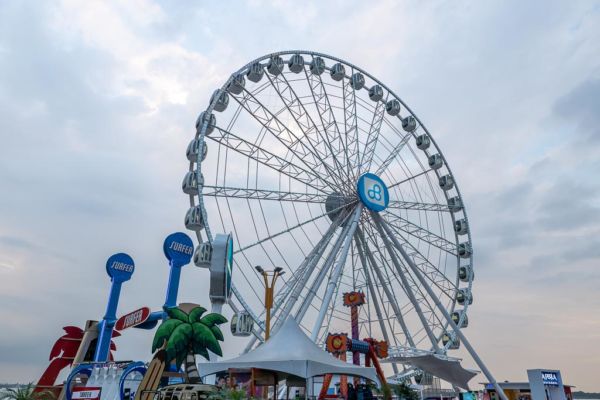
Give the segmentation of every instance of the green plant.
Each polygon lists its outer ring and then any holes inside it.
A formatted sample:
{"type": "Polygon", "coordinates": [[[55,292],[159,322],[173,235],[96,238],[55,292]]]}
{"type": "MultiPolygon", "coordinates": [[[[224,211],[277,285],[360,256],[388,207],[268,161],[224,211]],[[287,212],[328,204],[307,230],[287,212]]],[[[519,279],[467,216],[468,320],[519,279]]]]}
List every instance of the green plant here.
{"type": "Polygon", "coordinates": [[[389,385],[394,394],[401,399],[410,400],[419,400],[419,394],[414,390],[406,383],[402,383],[397,385],[389,385]]]}
{"type": "Polygon", "coordinates": [[[389,384],[383,384],[382,387],[382,394],[384,399],[386,400],[390,400],[392,397],[392,391],[389,384]]]}
{"type": "Polygon", "coordinates": [[[198,354],[209,360],[209,350],[222,357],[222,352],[219,342],[225,340],[218,325],[225,323],[227,319],[218,313],[210,313],[203,316],[207,309],[199,306],[192,309],[188,314],[176,307],[167,309],[166,312],[169,318],[160,325],[155,334],[152,346],[152,353],[164,346],[167,362],[175,361],[178,367],[186,359],[186,373],[190,382],[200,382],[200,378],[196,367],[194,354],[198,354]]]}
{"type": "Polygon", "coordinates": [[[210,400],[244,400],[249,398],[246,391],[242,389],[232,389],[227,388],[217,391],[219,392],[212,393],[209,397],[210,400]]]}
{"type": "Polygon", "coordinates": [[[35,386],[33,383],[28,383],[30,384],[19,386],[16,388],[7,388],[0,392],[0,400],[52,400],[57,397],[50,391],[34,392],[35,386]]]}

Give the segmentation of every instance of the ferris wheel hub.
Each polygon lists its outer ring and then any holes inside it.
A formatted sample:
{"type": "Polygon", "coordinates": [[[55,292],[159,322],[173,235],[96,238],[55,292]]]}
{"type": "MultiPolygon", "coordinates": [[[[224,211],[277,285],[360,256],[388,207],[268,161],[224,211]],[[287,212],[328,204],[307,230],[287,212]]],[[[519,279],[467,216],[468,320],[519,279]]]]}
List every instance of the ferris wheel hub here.
{"type": "Polygon", "coordinates": [[[378,212],[385,210],[389,203],[389,192],[387,186],[380,177],[372,173],[364,173],[359,179],[357,183],[357,190],[358,196],[364,206],[373,211],[378,212]]]}

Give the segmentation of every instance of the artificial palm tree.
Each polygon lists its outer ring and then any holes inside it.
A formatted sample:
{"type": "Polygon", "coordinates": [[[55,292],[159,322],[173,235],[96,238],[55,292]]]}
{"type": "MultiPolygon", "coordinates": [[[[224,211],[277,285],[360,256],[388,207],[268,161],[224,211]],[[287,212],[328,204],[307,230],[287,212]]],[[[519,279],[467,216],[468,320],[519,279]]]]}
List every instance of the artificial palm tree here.
{"type": "Polygon", "coordinates": [[[223,335],[218,325],[225,323],[227,319],[218,313],[210,313],[203,316],[206,311],[204,307],[196,306],[188,314],[177,307],[170,308],[166,310],[169,318],[161,324],[157,330],[153,341],[152,352],[164,347],[167,363],[173,361],[179,366],[186,360],[185,370],[189,383],[201,383],[195,360],[194,354],[198,354],[209,360],[209,350],[222,357],[222,352],[219,342],[224,340],[223,335]]]}

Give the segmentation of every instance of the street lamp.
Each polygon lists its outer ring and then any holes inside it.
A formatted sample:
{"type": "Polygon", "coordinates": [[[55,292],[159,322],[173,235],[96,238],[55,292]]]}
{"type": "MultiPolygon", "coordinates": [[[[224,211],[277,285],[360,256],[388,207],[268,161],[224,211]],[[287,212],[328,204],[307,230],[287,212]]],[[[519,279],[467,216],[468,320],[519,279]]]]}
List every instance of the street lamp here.
{"type": "Polygon", "coordinates": [[[265,299],[264,301],[266,310],[265,337],[265,341],[269,339],[270,333],[270,329],[271,309],[273,306],[273,302],[274,296],[273,296],[275,284],[277,278],[285,273],[282,267],[277,267],[272,271],[265,271],[260,265],[255,266],[256,271],[262,275],[264,280],[265,286],[265,299]],[[270,283],[269,281],[268,277],[271,277],[270,283]]]}

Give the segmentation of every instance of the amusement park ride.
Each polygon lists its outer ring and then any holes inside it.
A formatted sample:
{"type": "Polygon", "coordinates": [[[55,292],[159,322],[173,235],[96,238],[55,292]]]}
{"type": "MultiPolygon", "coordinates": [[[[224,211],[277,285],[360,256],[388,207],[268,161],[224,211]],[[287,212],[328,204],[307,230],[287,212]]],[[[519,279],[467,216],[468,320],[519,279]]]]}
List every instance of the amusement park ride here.
{"type": "MultiPolygon", "coordinates": [[[[211,311],[220,314],[226,305],[230,310],[232,335],[245,339],[244,353],[253,350],[278,330],[291,315],[313,341],[343,361],[351,351],[353,365],[375,366],[381,382],[405,382],[424,371],[410,362],[410,357],[431,356],[441,368],[456,368],[457,359],[447,354],[462,344],[503,400],[505,395],[462,331],[468,324],[467,308],[472,304],[473,262],[471,235],[466,210],[455,176],[431,134],[408,106],[385,85],[361,68],[332,56],[308,51],[283,51],[255,59],[232,74],[214,94],[196,122],[195,136],[186,150],[190,168],[181,185],[191,203],[184,220],[186,228],[196,233],[197,246],[182,232],[167,237],[163,248],[171,267],[164,308],[155,312],[143,307],[116,320],[116,313],[121,284],[132,277],[134,261],[123,253],[111,257],[106,267],[113,284],[106,312],[102,322],[88,321],[85,331],[70,326],[50,354],[56,356],[56,346],[64,348],[63,357],[53,361],[39,383],[39,390],[53,386],[59,369],[74,364],[60,396],[72,399],[75,376],[88,375],[87,387],[96,375],[121,375],[120,388],[111,392],[124,400],[126,374],[139,374],[147,392],[165,383],[165,359],[151,380],[145,363],[126,363],[107,373],[110,350],[117,350],[110,340],[127,328],[152,329],[161,321],[168,320],[167,310],[176,307],[181,268],[191,262],[209,270],[211,311]],[[280,289],[265,300],[262,291],[269,283],[256,265],[279,265],[289,272],[280,289]],[[379,364],[388,357],[405,361],[389,363],[390,372],[379,364]],[[213,234],[212,227],[231,234],[213,234]],[[351,336],[334,332],[345,332],[350,326],[351,336]],[[233,267],[238,275],[232,282],[233,267]]],[[[326,377],[320,395],[324,398],[332,377],[326,377]]],[[[342,395],[346,395],[347,379],[340,377],[342,395]]],[[[139,386],[134,398],[142,399],[139,386]]]]}

